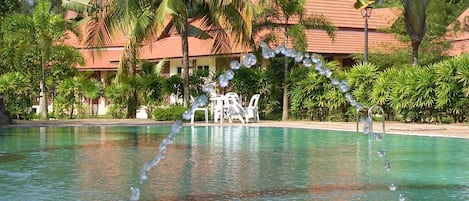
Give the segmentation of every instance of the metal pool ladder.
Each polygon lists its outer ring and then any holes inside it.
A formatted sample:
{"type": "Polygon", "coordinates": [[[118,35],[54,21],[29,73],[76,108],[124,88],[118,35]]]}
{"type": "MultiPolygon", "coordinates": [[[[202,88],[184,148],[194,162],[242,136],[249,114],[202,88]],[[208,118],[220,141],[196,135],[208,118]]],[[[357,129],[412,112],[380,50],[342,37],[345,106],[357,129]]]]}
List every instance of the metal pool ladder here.
{"type": "MultiPolygon", "coordinates": [[[[383,108],[377,105],[373,105],[375,106],[371,106],[368,110],[368,118],[372,119],[373,113],[373,109],[377,108],[381,112],[382,118],[382,130],[384,135],[385,133],[385,114],[383,108]]],[[[359,117],[359,113],[361,109],[357,109],[356,114],[356,131],[358,134],[359,130],[359,121],[360,121],[359,117]]],[[[370,122],[370,126],[369,128],[370,134],[373,133],[373,121],[370,122]]]]}

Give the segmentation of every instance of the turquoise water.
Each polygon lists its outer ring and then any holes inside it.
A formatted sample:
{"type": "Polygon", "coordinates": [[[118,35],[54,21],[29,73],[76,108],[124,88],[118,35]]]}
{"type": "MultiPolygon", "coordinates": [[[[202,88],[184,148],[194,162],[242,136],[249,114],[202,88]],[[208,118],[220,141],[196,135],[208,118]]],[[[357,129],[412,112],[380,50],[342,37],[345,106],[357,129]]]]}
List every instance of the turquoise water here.
{"type": "MultiPolygon", "coordinates": [[[[184,127],[167,149],[165,159],[149,172],[149,180],[141,186],[141,200],[397,200],[400,193],[404,194],[407,200],[469,200],[469,139],[459,139],[389,135],[381,142],[373,141],[369,145],[368,136],[356,133],[305,129],[218,126],[214,127],[184,127]],[[377,151],[383,147],[386,151],[385,159],[392,161],[392,171],[384,170],[384,159],[377,156],[377,151]],[[391,182],[398,184],[398,190],[394,192],[387,189],[391,182]]],[[[130,187],[137,185],[142,165],[156,155],[160,141],[167,137],[171,127],[157,126],[141,126],[137,127],[77,127],[21,128],[0,129],[0,200],[128,200],[131,194],[130,187]]]]}

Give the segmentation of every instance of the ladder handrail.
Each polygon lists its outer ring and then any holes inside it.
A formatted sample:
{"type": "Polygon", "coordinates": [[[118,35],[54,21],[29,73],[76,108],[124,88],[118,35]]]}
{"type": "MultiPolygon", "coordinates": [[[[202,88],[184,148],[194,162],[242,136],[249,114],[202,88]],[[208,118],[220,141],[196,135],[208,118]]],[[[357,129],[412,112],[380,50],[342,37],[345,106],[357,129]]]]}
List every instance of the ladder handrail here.
{"type": "MultiPolygon", "coordinates": [[[[382,115],[382,130],[384,135],[385,133],[385,116],[384,111],[382,107],[377,105],[373,105],[375,106],[371,106],[368,110],[368,117],[371,118],[372,118],[373,113],[372,113],[374,108],[378,108],[382,115]]],[[[373,121],[371,121],[370,124],[370,133],[373,133],[373,121]]]]}
{"type": "MultiPolygon", "coordinates": [[[[378,108],[382,115],[382,120],[383,134],[385,134],[385,115],[384,111],[382,107],[377,105],[375,105],[368,108],[368,118],[372,119],[373,111],[373,109],[378,108]]],[[[359,130],[359,120],[360,122],[359,116],[359,112],[363,109],[365,109],[365,107],[361,108],[357,108],[356,111],[356,131],[358,134],[359,130]]],[[[373,121],[371,121],[370,124],[370,133],[373,133],[373,121]]]]}
{"type": "Polygon", "coordinates": [[[359,130],[359,124],[360,120],[359,118],[359,114],[362,109],[365,109],[365,107],[361,107],[363,108],[357,108],[356,111],[356,131],[358,134],[359,130]]]}

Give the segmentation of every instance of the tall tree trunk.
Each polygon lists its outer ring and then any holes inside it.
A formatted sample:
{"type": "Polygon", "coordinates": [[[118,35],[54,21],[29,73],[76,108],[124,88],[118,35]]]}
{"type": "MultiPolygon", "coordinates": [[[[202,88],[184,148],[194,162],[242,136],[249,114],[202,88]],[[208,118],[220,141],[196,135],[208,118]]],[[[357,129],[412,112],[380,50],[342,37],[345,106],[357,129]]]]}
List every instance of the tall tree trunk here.
{"type": "Polygon", "coordinates": [[[93,117],[93,109],[92,98],[90,98],[89,100],[89,104],[90,110],[89,108],[90,116],[91,117],[93,117]]]}
{"type": "Polygon", "coordinates": [[[412,42],[412,64],[414,67],[418,65],[418,51],[420,43],[420,41],[418,42],[412,42]]]}
{"type": "Polygon", "coordinates": [[[47,113],[48,115],[47,100],[47,96],[45,82],[45,72],[46,58],[46,54],[45,50],[42,50],[41,55],[41,70],[40,89],[40,98],[39,102],[40,110],[40,119],[43,120],[47,120],[48,118],[47,113]]]}
{"type": "Polygon", "coordinates": [[[187,30],[188,26],[187,22],[186,24],[185,22],[184,29],[181,34],[182,46],[182,52],[183,58],[182,62],[183,68],[183,76],[184,84],[183,89],[184,87],[183,101],[184,107],[188,107],[189,103],[189,55],[188,36],[187,30]]]}
{"type": "Polygon", "coordinates": [[[135,89],[132,89],[131,92],[128,103],[128,107],[127,118],[136,118],[136,113],[138,102],[138,100],[137,93],[135,89]]]}
{"type": "MultiPolygon", "coordinates": [[[[289,109],[288,90],[288,86],[287,79],[289,74],[288,67],[288,58],[285,54],[284,59],[284,73],[282,86],[283,88],[283,96],[282,115],[282,121],[287,121],[289,118],[289,109]]],[[[285,28],[285,39],[284,44],[285,48],[288,48],[288,43],[287,28],[285,28]]],[[[288,23],[288,18],[287,21],[288,23]]]]}
{"type": "Polygon", "coordinates": [[[283,97],[282,116],[282,121],[287,121],[289,118],[288,105],[289,107],[288,92],[288,85],[287,81],[288,73],[288,57],[286,56],[284,56],[284,76],[282,85],[283,89],[283,97]]]}
{"type": "MultiPolygon", "coordinates": [[[[130,92],[130,96],[128,101],[128,105],[127,110],[128,108],[127,114],[127,118],[136,118],[136,112],[138,105],[138,95],[136,89],[135,91],[135,86],[132,86],[132,88],[130,92]]],[[[131,83],[135,83],[136,67],[136,51],[138,51],[134,48],[132,49],[132,53],[130,56],[132,57],[129,62],[130,62],[129,74],[130,74],[131,83]]]]}

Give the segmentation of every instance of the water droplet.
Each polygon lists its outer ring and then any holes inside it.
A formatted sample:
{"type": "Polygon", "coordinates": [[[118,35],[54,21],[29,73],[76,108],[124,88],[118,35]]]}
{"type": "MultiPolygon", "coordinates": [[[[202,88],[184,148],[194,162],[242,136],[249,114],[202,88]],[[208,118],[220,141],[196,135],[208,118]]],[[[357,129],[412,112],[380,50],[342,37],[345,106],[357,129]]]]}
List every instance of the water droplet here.
{"type": "Polygon", "coordinates": [[[228,86],[229,83],[228,80],[220,80],[219,83],[220,87],[223,88],[227,86],[228,86]]]}
{"type": "Polygon", "coordinates": [[[296,56],[295,57],[295,62],[299,63],[303,61],[303,53],[301,52],[297,52],[296,56]]]}
{"type": "Polygon", "coordinates": [[[230,67],[230,68],[234,70],[238,70],[240,68],[241,64],[238,62],[240,61],[234,60],[232,62],[231,60],[230,67]]]}
{"type": "Polygon", "coordinates": [[[208,83],[210,84],[205,85],[202,90],[204,91],[202,92],[208,93],[209,93],[209,94],[214,92],[215,90],[215,83],[208,83]]]}
{"type": "Polygon", "coordinates": [[[394,183],[392,183],[387,187],[392,191],[396,191],[397,187],[394,183]]]}
{"type": "Polygon", "coordinates": [[[281,54],[281,52],[282,46],[280,45],[278,46],[277,46],[273,49],[276,55],[277,54],[281,54]]]}
{"type": "Polygon", "coordinates": [[[366,122],[365,121],[364,128],[364,132],[363,130],[364,134],[369,134],[370,132],[370,127],[368,123],[366,122]]]}
{"type": "Polygon", "coordinates": [[[190,110],[186,110],[183,114],[182,117],[183,115],[183,119],[188,120],[190,120],[192,115],[192,109],[188,109],[190,110]]]}
{"type": "Polygon", "coordinates": [[[231,70],[227,70],[225,73],[225,75],[227,79],[228,80],[232,80],[234,77],[234,72],[231,70]]]}
{"type": "Polygon", "coordinates": [[[365,122],[364,125],[364,133],[366,134],[370,134],[371,130],[370,132],[371,120],[371,118],[369,117],[367,117],[365,122]]]}
{"type": "Polygon", "coordinates": [[[292,58],[295,58],[297,55],[297,51],[294,49],[289,49],[289,51],[288,56],[292,58]]]}
{"type": "Polygon", "coordinates": [[[309,67],[313,64],[312,63],[311,59],[307,58],[303,60],[303,64],[305,67],[309,67]]]}
{"type": "Polygon", "coordinates": [[[139,188],[136,188],[132,187],[130,188],[132,193],[131,196],[130,200],[133,201],[138,201],[139,199],[140,192],[139,188]]]}
{"type": "Polygon", "coordinates": [[[378,152],[378,156],[380,157],[384,157],[386,154],[385,150],[384,149],[380,149],[378,152]]]}
{"type": "Polygon", "coordinates": [[[227,76],[225,74],[221,74],[219,77],[219,84],[221,88],[223,88],[227,86],[229,82],[228,81],[227,76]]]}
{"type": "Polygon", "coordinates": [[[275,52],[271,50],[269,50],[269,57],[271,58],[275,57],[275,52]]]}
{"type": "Polygon", "coordinates": [[[332,75],[332,71],[329,69],[325,69],[325,74],[327,78],[330,78],[332,75]]]}
{"type": "Polygon", "coordinates": [[[197,101],[197,103],[198,101],[200,106],[204,106],[208,101],[208,97],[206,95],[202,95],[198,97],[197,101]]]}
{"type": "Polygon", "coordinates": [[[349,93],[345,93],[345,97],[350,103],[351,101],[352,99],[353,101],[353,96],[349,93]]]}
{"type": "Polygon", "coordinates": [[[265,59],[269,59],[270,57],[269,53],[267,52],[262,52],[262,57],[265,59]]]}
{"type": "Polygon", "coordinates": [[[315,63],[315,64],[319,62],[320,60],[315,57],[313,57],[311,58],[313,63],[315,63]]]}
{"type": "Polygon", "coordinates": [[[391,164],[389,160],[385,160],[385,162],[384,166],[387,171],[390,171],[391,169],[391,164]]]}
{"type": "Polygon", "coordinates": [[[364,106],[360,103],[356,103],[355,107],[356,107],[357,110],[361,110],[363,107],[364,106]]]}
{"type": "Polygon", "coordinates": [[[339,80],[337,78],[333,78],[331,81],[332,85],[338,85],[339,84],[339,80]]]}
{"type": "Polygon", "coordinates": [[[321,68],[317,68],[316,66],[316,69],[320,75],[325,75],[325,69],[321,68]]]}
{"type": "Polygon", "coordinates": [[[172,126],[172,133],[174,134],[179,133],[179,131],[182,126],[182,121],[178,120],[174,122],[172,126]]]}
{"type": "Polygon", "coordinates": [[[380,142],[381,141],[383,140],[383,136],[379,133],[376,133],[375,135],[375,139],[380,142]]]}
{"type": "Polygon", "coordinates": [[[249,68],[257,63],[257,59],[255,55],[251,53],[247,53],[249,54],[244,55],[242,59],[243,61],[243,65],[247,68],[249,68]]]}
{"type": "Polygon", "coordinates": [[[315,63],[316,68],[320,68],[324,65],[323,64],[321,60],[317,60],[316,62],[312,61],[315,63]]]}
{"type": "Polygon", "coordinates": [[[306,58],[310,58],[310,57],[309,53],[305,53],[304,56],[306,58]]]}
{"type": "Polygon", "coordinates": [[[347,82],[346,80],[342,80],[339,84],[339,87],[342,92],[345,93],[349,91],[349,87],[347,82]]]}
{"type": "Polygon", "coordinates": [[[266,42],[262,41],[260,41],[259,46],[263,48],[267,48],[268,46],[266,42]]]}
{"type": "Polygon", "coordinates": [[[401,194],[399,196],[399,201],[405,201],[405,197],[401,194]]]}
{"type": "Polygon", "coordinates": [[[284,54],[282,55],[287,55],[288,50],[289,49],[284,46],[280,46],[280,53],[284,54]]]}
{"type": "Polygon", "coordinates": [[[270,49],[263,47],[262,50],[262,55],[264,59],[269,59],[270,57],[270,49]]]}

